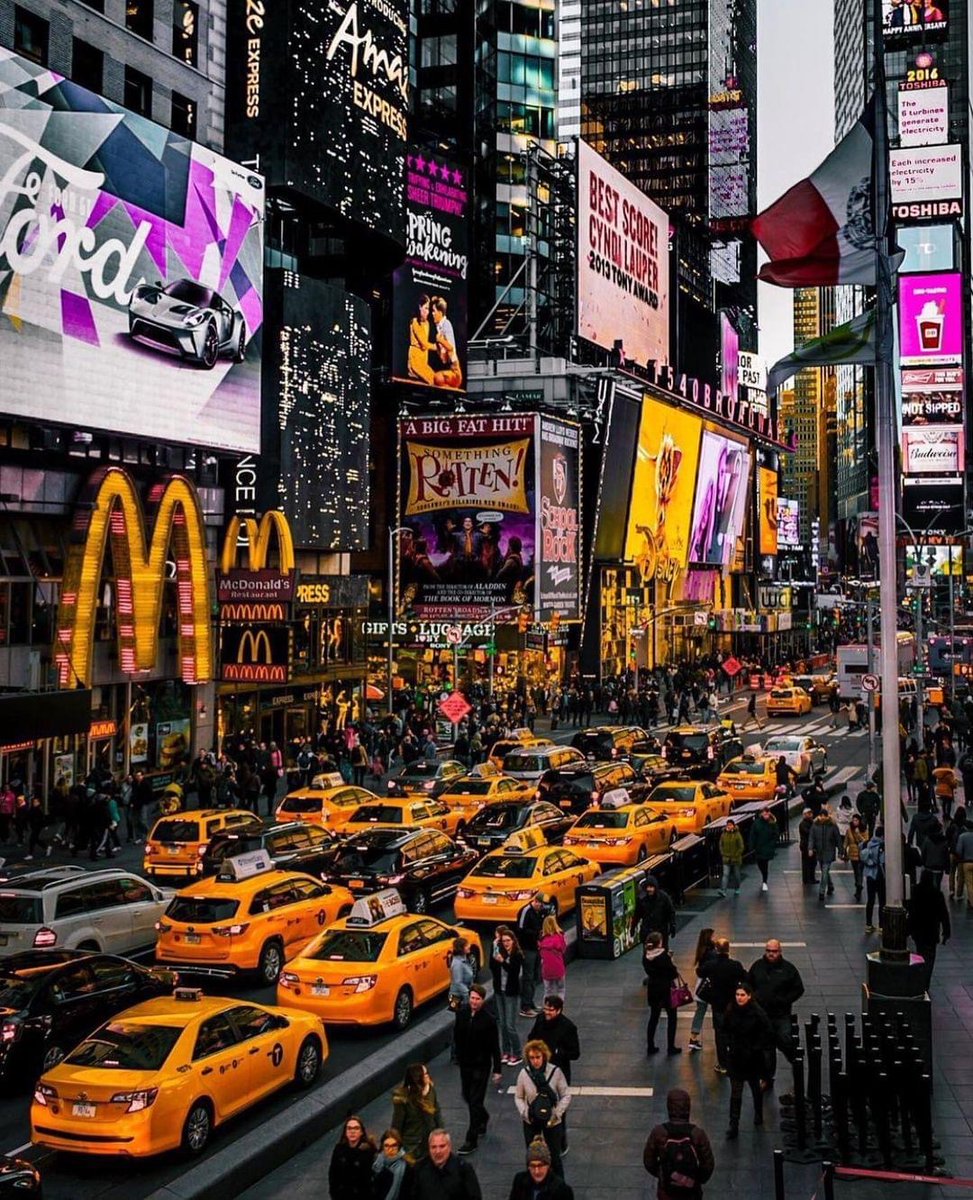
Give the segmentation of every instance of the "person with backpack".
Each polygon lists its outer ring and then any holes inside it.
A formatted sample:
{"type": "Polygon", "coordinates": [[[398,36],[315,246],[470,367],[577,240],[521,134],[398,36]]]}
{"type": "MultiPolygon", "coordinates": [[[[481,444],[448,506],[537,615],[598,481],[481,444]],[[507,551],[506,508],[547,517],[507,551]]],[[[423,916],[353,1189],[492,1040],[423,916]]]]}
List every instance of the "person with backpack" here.
{"type": "Polygon", "coordinates": [[[668,1120],[654,1127],[650,1132],[643,1151],[643,1161],[646,1171],[658,1179],[657,1200],[702,1200],[703,1186],[712,1176],[715,1165],[711,1144],[705,1130],[690,1121],[691,1103],[689,1094],[681,1088],[673,1088],[668,1092],[666,1100],[668,1120]]]}
{"type": "Polygon", "coordinates": [[[876,898],[878,902],[878,919],[881,927],[884,917],[885,895],[885,864],[884,827],[880,825],[875,828],[875,833],[861,850],[861,859],[864,865],[864,874],[866,890],[866,933],[874,933],[873,915],[876,898]]]}
{"type": "Polygon", "coordinates": [[[523,1122],[525,1142],[528,1146],[537,1138],[543,1138],[551,1155],[551,1167],[555,1174],[563,1177],[560,1148],[561,1144],[560,1123],[571,1101],[571,1093],[562,1071],[551,1063],[549,1050],[545,1043],[535,1040],[527,1043],[524,1049],[526,1062],[518,1075],[515,1091],[515,1104],[523,1122]]]}

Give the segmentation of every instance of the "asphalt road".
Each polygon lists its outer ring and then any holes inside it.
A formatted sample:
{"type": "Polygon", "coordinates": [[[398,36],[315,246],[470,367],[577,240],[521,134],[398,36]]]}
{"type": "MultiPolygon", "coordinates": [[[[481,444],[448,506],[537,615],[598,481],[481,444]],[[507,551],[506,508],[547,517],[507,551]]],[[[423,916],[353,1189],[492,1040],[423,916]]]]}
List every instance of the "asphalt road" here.
{"type": "MultiPolygon", "coordinates": [[[[80,1156],[41,1152],[29,1147],[29,1094],[21,1094],[0,1099],[0,1145],[8,1154],[16,1152],[38,1163],[43,1173],[46,1200],[140,1200],[185,1171],[185,1163],[172,1157],[146,1162],[87,1160],[80,1156]]],[[[761,731],[753,730],[744,736],[746,746],[763,741],[772,732],[810,732],[826,744],[829,754],[829,781],[854,792],[864,779],[868,743],[864,734],[828,729],[829,713],[820,706],[806,717],[773,720],[761,731]]],[[[395,1035],[387,1030],[356,1030],[336,1029],[329,1031],[330,1055],[321,1078],[331,1080],[360,1059],[390,1043],[395,1035]]],[[[226,1147],[228,1140],[251,1137],[269,1115],[279,1111],[293,1098],[286,1090],[279,1098],[272,1098],[231,1124],[215,1136],[213,1150],[226,1147]]],[[[275,989],[244,984],[232,986],[216,982],[208,984],[207,991],[272,1003],[275,989]]],[[[142,857],[137,847],[125,847],[114,863],[138,870],[142,857]]],[[[730,715],[739,721],[745,716],[745,699],[721,706],[721,715],[730,715]]],[[[420,1022],[441,1008],[435,1000],[417,1011],[415,1021],[420,1022]]],[[[562,728],[553,735],[557,741],[568,742],[575,730],[562,728]]],[[[442,905],[434,914],[445,920],[452,920],[452,907],[442,905]]],[[[12,861],[17,855],[16,849],[9,854],[12,861]]]]}

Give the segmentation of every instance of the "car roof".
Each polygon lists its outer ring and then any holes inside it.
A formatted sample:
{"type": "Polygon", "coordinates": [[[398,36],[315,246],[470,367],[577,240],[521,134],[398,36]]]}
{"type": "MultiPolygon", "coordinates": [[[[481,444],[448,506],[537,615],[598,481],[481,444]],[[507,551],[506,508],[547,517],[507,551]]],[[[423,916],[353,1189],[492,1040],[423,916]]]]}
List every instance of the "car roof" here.
{"type": "Polygon", "coordinates": [[[357,845],[364,843],[391,848],[399,848],[421,834],[425,834],[431,831],[421,828],[412,826],[407,828],[385,826],[368,829],[350,835],[338,849],[345,850],[353,848],[357,845]]]}
{"type": "MultiPolygon", "coordinates": [[[[388,917],[369,925],[348,924],[348,917],[343,917],[329,925],[327,929],[317,936],[314,940],[337,929],[357,933],[369,933],[377,931],[384,933],[392,933],[400,926],[420,920],[433,920],[445,928],[451,929],[459,927],[429,914],[402,913],[388,917]]],[[[301,957],[305,948],[304,946],[296,957],[301,957]]]]}
{"type": "Polygon", "coordinates": [[[274,869],[269,871],[264,871],[241,880],[226,879],[218,877],[199,880],[180,890],[176,898],[183,896],[236,895],[256,890],[293,879],[305,879],[317,883],[321,881],[302,872],[285,869],[274,869]]]}
{"type": "Polygon", "coordinates": [[[79,961],[107,957],[123,962],[117,956],[105,955],[100,952],[65,948],[33,949],[21,951],[0,960],[0,976],[10,976],[22,971],[35,971],[46,965],[53,969],[69,966],[79,961]]]}
{"type": "Polygon", "coordinates": [[[68,869],[69,873],[61,873],[67,869],[54,867],[47,870],[25,875],[0,886],[0,894],[9,894],[13,892],[20,892],[28,894],[40,894],[56,886],[95,882],[108,879],[125,878],[137,879],[141,882],[147,882],[128,870],[121,868],[108,868],[100,870],[88,871],[82,868],[68,869]],[[21,886],[29,882],[29,886],[21,886]]]}
{"type": "Polygon", "coordinates": [[[150,1024],[162,1019],[165,1023],[175,1023],[174,1018],[185,1018],[187,1023],[192,1020],[207,1017],[239,1005],[256,1003],[248,1000],[214,997],[200,994],[192,999],[178,999],[173,996],[158,997],[140,1003],[111,1018],[115,1021],[122,1020],[150,1024]]]}

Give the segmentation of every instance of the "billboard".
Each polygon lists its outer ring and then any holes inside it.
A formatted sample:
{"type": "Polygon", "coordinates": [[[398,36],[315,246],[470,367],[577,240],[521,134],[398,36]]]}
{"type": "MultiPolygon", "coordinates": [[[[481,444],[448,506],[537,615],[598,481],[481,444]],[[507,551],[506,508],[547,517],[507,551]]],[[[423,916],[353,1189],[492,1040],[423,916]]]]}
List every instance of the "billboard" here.
{"type": "Polygon", "coordinates": [[[899,355],[901,364],[910,366],[958,364],[962,362],[964,325],[962,279],[959,273],[902,276],[899,281],[899,355]]]}
{"type": "Polygon", "coordinates": [[[960,201],[963,196],[962,153],[960,144],[939,145],[890,150],[890,190],[892,205],[925,204],[941,201],[960,201]]]}
{"type": "Polygon", "coordinates": [[[539,415],[539,462],[537,479],[538,507],[536,609],[540,620],[547,621],[555,613],[566,619],[580,618],[581,590],[581,523],[581,460],[582,448],[580,427],[539,415]]]}
{"type": "Polygon", "coordinates": [[[645,365],[648,361],[669,362],[669,283],[668,218],[664,211],[582,140],[578,148],[578,286],[577,303],[579,336],[608,350],[621,341],[625,356],[645,365]]]}
{"type": "Polygon", "coordinates": [[[802,545],[800,536],[799,519],[799,501],[778,497],[777,524],[778,548],[798,548],[802,545]]]}
{"type": "Polygon", "coordinates": [[[902,514],[905,521],[920,534],[957,534],[965,527],[964,489],[962,476],[945,477],[926,475],[916,475],[903,477],[902,498],[902,514]]]}
{"type": "Polygon", "coordinates": [[[954,228],[947,225],[921,226],[903,226],[896,229],[896,241],[905,254],[899,273],[949,271],[954,268],[954,228]]]}
{"type": "Polygon", "coordinates": [[[265,357],[265,454],[261,457],[260,472],[277,491],[267,497],[267,506],[281,509],[287,517],[296,545],[334,551],[362,550],[368,545],[369,475],[368,465],[372,342],[370,309],[366,302],[342,290],[291,271],[268,272],[268,306],[275,318],[276,339],[265,357]]]}
{"type": "Polygon", "coordinates": [[[893,41],[912,35],[922,35],[929,32],[947,31],[950,0],[882,0],[884,33],[886,38],[893,41]]]}
{"type": "Polygon", "coordinates": [[[899,142],[901,147],[940,145],[948,141],[949,91],[946,82],[936,80],[920,88],[900,83],[897,97],[899,142]]]}
{"type": "Polygon", "coordinates": [[[745,516],[750,470],[750,455],[747,446],[706,428],[702,434],[689,551],[689,563],[716,566],[731,564],[735,555],[737,539],[742,535],[745,516]]]}
{"type": "Polygon", "coordinates": [[[245,683],[286,683],[290,676],[290,653],[291,631],[287,624],[278,623],[262,624],[232,624],[221,627],[221,677],[223,681],[245,683]]]}
{"type": "Polygon", "coordinates": [[[398,381],[437,389],[462,390],[466,375],[468,246],[470,193],[466,185],[465,172],[453,163],[414,149],[407,157],[406,190],[406,260],[393,277],[393,332],[392,377],[398,381]]]}
{"type": "Polygon", "coordinates": [[[721,378],[720,389],[724,395],[736,399],[738,394],[740,349],[738,332],[727,314],[721,311],[720,316],[721,348],[721,378]]]}
{"type": "Polygon", "coordinates": [[[232,152],[247,159],[258,156],[269,185],[296,191],[376,235],[401,243],[403,232],[403,192],[409,100],[408,53],[409,0],[331,0],[318,6],[289,0],[268,7],[263,0],[230,0],[227,13],[227,140],[232,152]]]}
{"type": "Polygon", "coordinates": [[[776,555],[778,551],[778,475],[776,471],[761,465],[758,470],[759,538],[759,554],[764,555],[776,555]]]}
{"type": "Polygon", "coordinates": [[[439,416],[402,418],[399,422],[399,532],[397,538],[398,611],[429,619],[485,619],[496,607],[534,605],[536,551],[535,414],[498,414],[487,416],[439,416]]]}
{"type": "Polygon", "coordinates": [[[9,415],[136,436],[152,441],[189,443],[226,450],[259,451],[264,189],[259,175],[104,99],[0,46],[0,339],[3,379],[2,410],[9,415]]]}
{"type": "Polygon", "coordinates": [[[964,431],[962,426],[926,425],[903,428],[902,436],[902,469],[907,474],[951,474],[964,470],[964,431]]]}
{"type": "Polygon", "coordinates": [[[944,424],[957,424],[963,421],[963,405],[964,371],[960,368],[943,368],[939,369],[907,369],[902,371],[902,423],[904,427],[944,424]]]}
{"type": "Polygon", "coordinates": [[[667,574],[672,567],[683,568],[687,565],[691,515],[702,428],[701,418],[665,404],[646,395],[643,400],[638,447],[629,513],[625,557],[639,563],[644,579],[667,574]]]}

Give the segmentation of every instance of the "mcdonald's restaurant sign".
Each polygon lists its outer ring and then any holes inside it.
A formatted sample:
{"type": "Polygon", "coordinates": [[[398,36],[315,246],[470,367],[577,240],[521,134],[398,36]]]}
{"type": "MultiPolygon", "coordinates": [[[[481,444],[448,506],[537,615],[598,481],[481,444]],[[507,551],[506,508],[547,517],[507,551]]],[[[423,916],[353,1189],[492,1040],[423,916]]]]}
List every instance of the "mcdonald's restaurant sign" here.
{"type": "Polygon", "coordinates": [[[220,616],[222,621],[281,621],[287,618],[285,606],[293,602],[295,586],[295,556],[292,535],[285,515],[276,509],[265,512],[258,523],[254,518],[236,515],[230,520],[223,547],[217,585],[217,596],[221,609],[220,616]],[[279,567],[270,569],[267,565],[274,537],[277,543],[279,567]],[[239,553],[245,547],[247,554],[247,567],[238,566],[239,553]]]}
{"type": "Polygon", "coordinates": [[[192,684],[213,678],[214,660],[211,623],[212,587],[202,510],[193,482],[180,475],[166,475],[148,490],[144,503],[130,475],[119,467],[105,466],[94,473],[81,491],[72,527],[64,569],[53,655],[61,687],[92,686],[94,629],[108,542],[114,576],[119,665],[127,675],[152,670],[156,664],[167,577],[175,582],[180,668],[183,681],[192,684]]]}
{"type": "Polygon", "coordinates": [[[279,624],[248,624],[244,625],[224,625],[221,630],[221,676],[224,681],[246,683],[285,683],[289,680],[291,651],[289,626],[279,624]]]}

